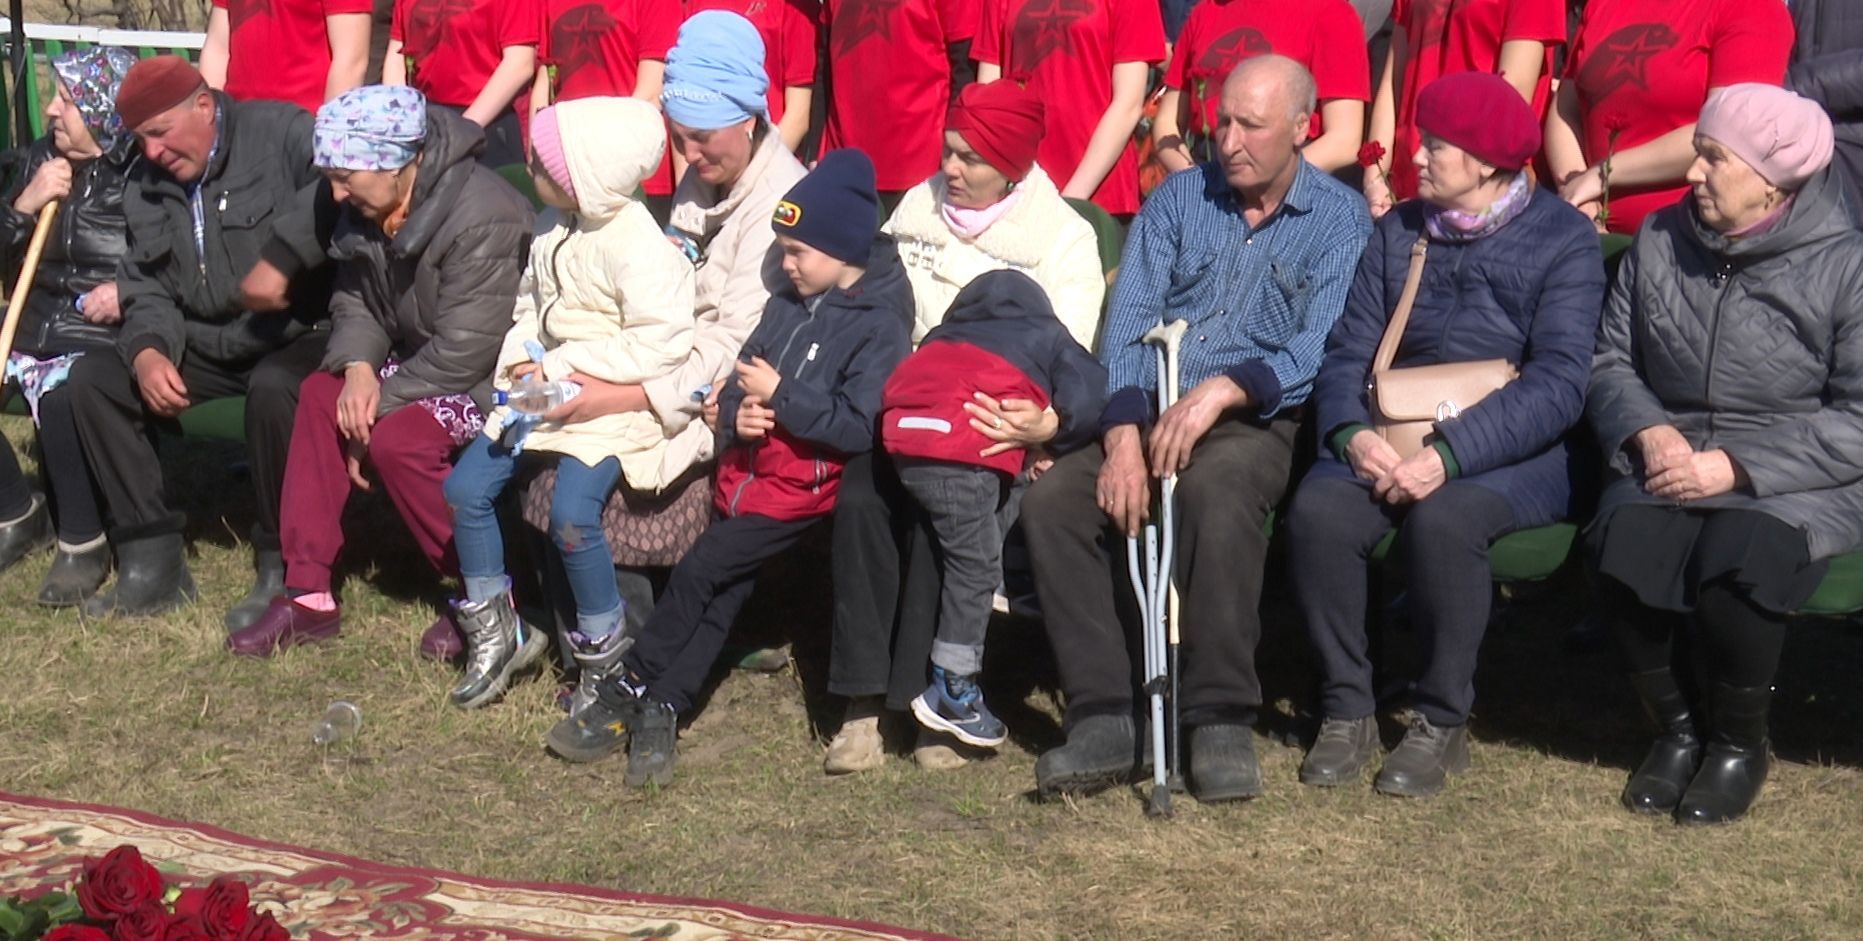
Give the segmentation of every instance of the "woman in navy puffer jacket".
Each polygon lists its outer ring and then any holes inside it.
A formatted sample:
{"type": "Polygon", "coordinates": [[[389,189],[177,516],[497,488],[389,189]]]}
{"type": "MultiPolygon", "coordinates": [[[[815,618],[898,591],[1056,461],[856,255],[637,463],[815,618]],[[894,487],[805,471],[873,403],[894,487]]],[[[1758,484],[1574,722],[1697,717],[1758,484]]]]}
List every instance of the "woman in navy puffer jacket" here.
{"type": "Polygon", "coordinates": [[[1322,675],[1320,737],[1300,768],[1303,783],[1325,786],[1352,782],[1379,746],[1365,625],[1369,553],[1394,526],[1407,565],[1411,611],[1425,654],[1412,688],[1410,728],[1375,779],[1379,792],[1410,796],[1432,795],[1469,762],[1466,724],[1473,697],[1473,673],[1490,612],[1488,546],[1507,532],[1554,522],[1570,512],[1572,460],[1565,437],[1580,418],[1605,284],[1598,238],[1582,214],[1534,184],[1524,165],[1539,148],[1539,130],[1525,101],[1497,75],[1468,73],[1441,78],[1423,91],[1418,101],[1420,196],[1379,219],[1316,380],[1313,402],[1324,454],[1299,488],[1289,518],[1294,586],[1322,675]],[[1401,368],[1504,358],[1518,369],[1518,378],[1474,404],[1440,415],[1422,450],[1405,460],[1376,430],[1367,390],[1374,353],[1396,308],[1420,239],[1427,246],[1420,289],[1393,365],[1401,368]]]}

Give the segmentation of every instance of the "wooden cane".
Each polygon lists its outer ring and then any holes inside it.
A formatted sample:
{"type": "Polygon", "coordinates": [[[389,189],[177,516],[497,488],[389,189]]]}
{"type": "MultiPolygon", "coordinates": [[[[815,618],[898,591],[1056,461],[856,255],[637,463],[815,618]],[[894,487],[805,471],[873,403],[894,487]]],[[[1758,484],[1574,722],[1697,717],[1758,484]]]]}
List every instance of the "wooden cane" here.
{"type": "Polygon", "coordinates": [[[26,298],[30,292],[45,243],[50,233],[60,202],[55,199],[47,203],[41,210],[16,283],[7,303],[4,322],[0,327],[0,371],[4,369],[10,357],[19,321],[26,298]]]}

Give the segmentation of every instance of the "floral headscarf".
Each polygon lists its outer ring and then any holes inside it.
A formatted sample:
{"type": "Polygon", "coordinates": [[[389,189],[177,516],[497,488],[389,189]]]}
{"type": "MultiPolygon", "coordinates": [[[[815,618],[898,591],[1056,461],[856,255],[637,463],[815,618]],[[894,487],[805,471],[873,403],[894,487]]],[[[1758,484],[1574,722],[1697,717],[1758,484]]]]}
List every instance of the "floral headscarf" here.
{"type": "Polygon", "coordinates": [[[96,46],[62,53],[51,59],[52,69],[65,87],[97,144],[107,154],[115,154],[121,146],[132,139],[131,133],[123,125],[115,109],[114,101],[124,77],[138,60],[134,53],[118,47],[96,46]]]}

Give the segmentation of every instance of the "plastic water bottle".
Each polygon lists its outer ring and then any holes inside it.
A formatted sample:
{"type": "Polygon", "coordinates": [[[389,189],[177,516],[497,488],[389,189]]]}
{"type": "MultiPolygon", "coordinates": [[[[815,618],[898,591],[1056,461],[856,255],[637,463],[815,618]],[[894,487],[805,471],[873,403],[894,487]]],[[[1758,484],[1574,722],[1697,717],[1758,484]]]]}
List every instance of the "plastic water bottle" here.
{"type": "Polygon", "coordinates": [[[580,384],[566,380],[543,382],[526,377],[507,392],[499,391],[494,393],[494,405],[506,405],[520,413],[530,415],[541,415],[551,411],[580,394],[582,388],[580,384]]]}
{"type": "Polygon", "coordinates": [[[352,737],[359,731],[362,721],[361,709],[352,702],[344,700],[332,702],[322,717],[313,728],[312,735],[313,744],[327,746],[352,737]]]}

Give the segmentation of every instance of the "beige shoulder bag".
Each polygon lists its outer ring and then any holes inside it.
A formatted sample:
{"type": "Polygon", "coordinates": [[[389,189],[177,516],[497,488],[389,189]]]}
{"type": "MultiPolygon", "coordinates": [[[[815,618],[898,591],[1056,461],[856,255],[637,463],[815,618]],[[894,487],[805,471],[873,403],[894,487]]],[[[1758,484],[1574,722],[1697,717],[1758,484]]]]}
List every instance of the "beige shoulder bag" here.
{"type": "Polygon", "coordinates": [[[1410,267],[1400,299],[1377,348],[1370,374],[1369,396],[1375,429],[1405,459],[1422,450],[1436,423],[1454,420],[1465,410],[1518,377],[1518,370],[1506,358],[1395,369],[1391,368],[1420,287],[1428,241],[1427,235],[1419,237],[1412,249],[1410,267]]]}

